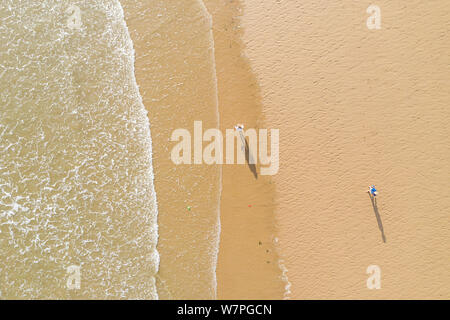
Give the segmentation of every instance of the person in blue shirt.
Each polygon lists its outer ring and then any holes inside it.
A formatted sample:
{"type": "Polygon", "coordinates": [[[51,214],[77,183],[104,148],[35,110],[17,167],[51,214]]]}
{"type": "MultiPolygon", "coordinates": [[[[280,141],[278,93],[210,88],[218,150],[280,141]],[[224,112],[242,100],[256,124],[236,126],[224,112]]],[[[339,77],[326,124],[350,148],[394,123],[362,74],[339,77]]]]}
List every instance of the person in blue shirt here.
{"type": "Polygon", "coordinates": [[[369,190],[368,192],[374,197],[376,197],[378,193],[374,185],[370,185],[372,186],[369,186],[369,190]]]}

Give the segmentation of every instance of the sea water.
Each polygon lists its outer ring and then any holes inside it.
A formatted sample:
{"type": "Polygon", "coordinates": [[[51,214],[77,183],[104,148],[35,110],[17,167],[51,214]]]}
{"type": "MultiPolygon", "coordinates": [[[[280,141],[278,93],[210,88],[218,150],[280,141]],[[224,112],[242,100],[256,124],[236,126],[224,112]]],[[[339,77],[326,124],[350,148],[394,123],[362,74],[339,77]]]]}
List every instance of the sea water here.
{"type": "Polygon", "coordinates": [[[156,197],[153,183],[152,150],[149,121],[134,77],[134,51],[120,2],[111,0],[71,1],[60,0],[3,0],[0,4],[0,299],[19,298],[131,298],[144,299],[157,298],[155,276],[158,271],[159,257],[156,247],[158,234],[156,197]]]}

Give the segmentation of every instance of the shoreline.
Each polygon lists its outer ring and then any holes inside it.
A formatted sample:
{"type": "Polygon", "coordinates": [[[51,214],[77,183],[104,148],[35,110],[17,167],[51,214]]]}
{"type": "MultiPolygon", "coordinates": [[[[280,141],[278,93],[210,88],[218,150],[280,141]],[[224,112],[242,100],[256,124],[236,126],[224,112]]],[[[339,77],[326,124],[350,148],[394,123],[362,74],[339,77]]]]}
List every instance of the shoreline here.
{"type": "Polygon", "coordinates": [[[162,0],[145,4],[138,1],[122,0],[126,20],[134,46],[136,58],[136,76],[142,97],[150,119],[153,147],[153,160],[155,176],[155,186],[158,204],[158,221],[159,239],[157,247],[160,257],[159,271],[156,278],[159,299],[216,299],[216,277],[215,273],[220,227],[219,215],[220,171],[220,166],[176,165],[171,159],[171,148],[178,143],[171,140],[173,131],[180,128],[191,130],[195,120],[202,120],[204,127],[218,127],[217,87],[214,68],[214,60],[210,21],[200,0],[192,0],[188,2],[162,0]]]}

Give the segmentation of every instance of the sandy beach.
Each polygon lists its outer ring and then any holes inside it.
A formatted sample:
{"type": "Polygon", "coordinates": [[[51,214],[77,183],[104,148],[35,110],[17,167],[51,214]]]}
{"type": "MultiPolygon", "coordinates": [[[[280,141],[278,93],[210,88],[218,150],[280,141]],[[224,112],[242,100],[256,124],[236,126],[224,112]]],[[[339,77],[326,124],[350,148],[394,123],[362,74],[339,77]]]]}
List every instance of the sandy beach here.
{"type": "MultiPolygon", "coordinates": [[[[159,289],[161,298],[275,299],[448,298],[450,275],[448,269],[450,198],[448,192],[449,153],[448,142],[448,65],[449,43],[442,40],[448,25],[449,10],[443,4],[430,7],[417,1],[397,3],[379,2],[382,12],[381,30],[369,30],[366,25],[366,4],[345,4],[335,1],[326,4],[252,0],[226,2],[206,0],[203,8],[200,2],[191,1],[193,20],[177,10],[177,0],[167,6],[185,23],[204,21],[190,30],[200,49],[179,59],[168,60],[166,73],[155,78],[149,77],[149,57],[155,38],[143,36],[152,23],[142,18],[146,8],[125,6],[127,21],[136,51],[136,74],[152,126],[155,155],[155,186],[158,194],[161,256],[159,289]],[[203,207],[204,217],[214,208],[214,201],[195,196],[205,188],[205,183],[198,184],[199,189],[188,191],[177,182],[162,178],[176,169],[167,156],[170,131],[178,127],[191,127],[194,120],[207,120],[209,125],[224,130],[244,122],[247,128],[280,129],[280,171],[274,176],[254,176],[247,165],[222,165],[220,190],[220,239],[216,269],[197,274],[204,266],[186,250],[193,243],[200,244],[198,237],[202,230],[191,225],[191,236],[185,236],[185,224],[193,219],[185,214],[185,206],[197,202],[196,211],[203,207]],[[173,72],[173,62],[204,56],[201,69],[185,64],[175,67],[179,75],[191,74],[191,70],[205,70],[205,77],[184,78],[183,83],[197,86],[196,93],[175,91],[163,93],[175,97],[170,103],[155,102],[155,82],[164,83],[173,72]],[[368,290],[366,269],[371,265],[378,265],[382,273],[382,290],[368,290]],[[375,184],[380,191],[376,202],[372,202],[367,192],[368,184],[375,184]],[[218,283],[216,288],[197,284],[207,278],[218,283]],[[173,261],[184,261],[174,268],[173,261]],[[182,212],[173,217],[172,210],[182,212]]],[[[219,181],[217,167],[177,167],[176,175],[185,176],[184,183],[195,184],[197,177],[213,174],[211,181],[219,181]]],[[[164,31],[169,40],[177,29],[172,26],[164,31]]],[[[176,40],[186,47],[185,34],[176,40]]]]}
{"type": "Polygon", "coordinates": [[[448,192],[449,171],[448,124],[448,60],[450,45],[442,40],[448,27],[449,9],[443,4],[430,7],[417,1],[396,3],[380,2],[382,24],[380,30],[368,30],[366,4],[314,3],[251,0],[233,1],[205,0],[183,4],[191,13],[182,12],[178,1],[155,5],[170,17],[155,26],[159,14],[135,1],[124,5],[129,29],[136,49],[136,75],[151,122],[154,143],[155,185],[158,196],[161,264],[158,281],[160,298],[279,299],[448,298],[450,275],[448,270],[450,198],[448,192]],[[280,129],[280,171],[274,176],[255,176],[247,165],[231,165],[215,166],[175,166],[169,159],[171,131],[178,127],[191,128],[194,120],[203,120],[209,128],[231,129],[237,123],[244,123],[247,128],[280,129]],[[380,266],[382,290],[369,290],[366,285],[369,265],[380,266]],[[220,205],[220,245],[214,254],[214,219],[210,217],[215,205],[220,205]],[[380,192],[375,204],[366,192],[368,184],[375,184],[380,192]],[[221,198],[202,197],[211,184],[218,183],[214,189],[221,198]],[[165,70],[152,68],[153,59],[164,63],[165,70]],[[191,24],[190,30],[180,35],[183,24],[191,24]],[[179,27],[167,24],[175,16],[179,27]],[[163,47],[162,39],[170,40],[171,45],[163,47]],[[194,206],[194,212],[186,213],[186,206],[194,206]],[[207,217],[200,228],[196,222],[207,217]]]}

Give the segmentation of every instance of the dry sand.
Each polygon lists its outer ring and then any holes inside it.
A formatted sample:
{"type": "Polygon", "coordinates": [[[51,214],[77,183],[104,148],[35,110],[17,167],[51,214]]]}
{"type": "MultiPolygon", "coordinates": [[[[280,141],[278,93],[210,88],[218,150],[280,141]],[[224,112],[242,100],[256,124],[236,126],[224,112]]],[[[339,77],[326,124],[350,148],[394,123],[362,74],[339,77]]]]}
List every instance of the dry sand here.
{"type": "Polygon", "coordinates": [[[321,1],[245,0],[243,20],[245,49],[261,89],[265,127],[280,128],[280,172],[273,178],[276,184],[276,215],[279,232],[281,255],[288,270],[292,298],[450,298],[450,193],[449,109],[450,91],[449,55],[450,6],[443,1],[376,1],[381,10],[382,21],[381,30],[368,30],[366,10],[370,3],[363,2],[321,1]],[[381,268],[381,290],[369,290],[366,286],[366,268],[373,263],[381,268]],[[378,212],[387,242],[383,242],[374,208],[366,192],[368,184],[374,184],[379,188],[378,212]]]}

